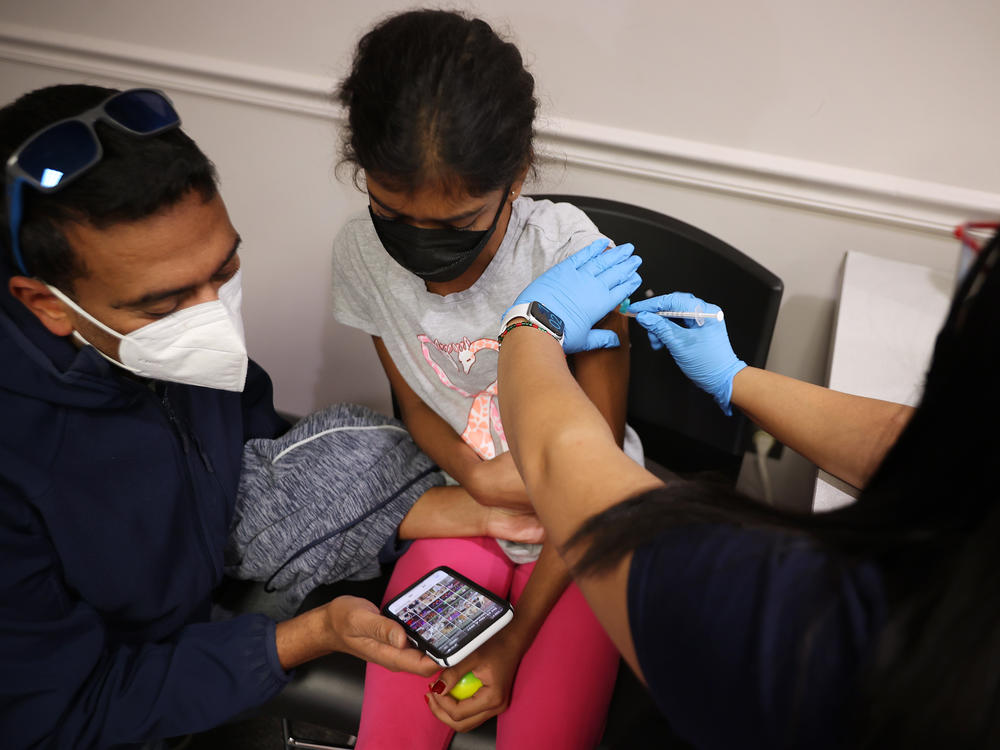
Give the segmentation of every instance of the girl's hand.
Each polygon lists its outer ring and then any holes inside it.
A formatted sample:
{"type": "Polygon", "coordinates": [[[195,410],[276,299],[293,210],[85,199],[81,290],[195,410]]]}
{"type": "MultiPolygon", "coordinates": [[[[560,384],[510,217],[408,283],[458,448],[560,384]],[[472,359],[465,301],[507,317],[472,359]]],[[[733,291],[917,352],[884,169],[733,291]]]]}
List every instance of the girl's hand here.
{"type": "Polygon", "coordinates": [[[512,624],[485,643],[479,649],[457,665],[443,671],[436,682],[428,686],[427,700],[429,708],[435,717],[458,732],[468,732],[492,717],[501,713],[508,708],[513,682],[521,659],[530,643],[523,643],[512,624]],[[461,678],[471,670],[484,684],[474,695],[461,702],[447,694],[461,678]]]}
{"type": "Polygon", "coordinates": [[[525,486],[510,453],[506,452],[492,459],[483,461],[476,465],[472,471],[472,480],[462,484],[466,489],[480,504],[488,506],[499,506],[515,510],[533,510],[525,486]]]}
{"type": "Polygon", "coordinates": [[[544,529],[536,515],[529,511],[514,510],[498,506],[481,508],[486,512],[486,519],[482,535],[494,538],[529,544],[540,544],[544,542],[545,534],[544,529]]]}

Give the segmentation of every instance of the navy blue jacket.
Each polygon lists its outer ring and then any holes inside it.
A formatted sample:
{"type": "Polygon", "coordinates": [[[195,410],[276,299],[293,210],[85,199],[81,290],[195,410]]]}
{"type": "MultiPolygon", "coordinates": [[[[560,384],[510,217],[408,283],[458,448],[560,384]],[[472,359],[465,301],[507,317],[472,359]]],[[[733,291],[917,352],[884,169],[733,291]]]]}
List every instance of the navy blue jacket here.
{"type": "Polygon", "coordinates": [[[286,426],[273,410],[270,379],[252,361],[244,394],[158,382],[154,387],[125,376],[88,347],[79,350],[67,340],[52,335],[4,289],[0,290],[0,736],[3,747],[105,747],[204,730],[275,695],[288,680],[277,660],[272,619],[248,614],[225,622],[208,623],[211,591],[221,580],[225,542],[234,504],[243,443],[250,437],[275,437],[286,426]]]}

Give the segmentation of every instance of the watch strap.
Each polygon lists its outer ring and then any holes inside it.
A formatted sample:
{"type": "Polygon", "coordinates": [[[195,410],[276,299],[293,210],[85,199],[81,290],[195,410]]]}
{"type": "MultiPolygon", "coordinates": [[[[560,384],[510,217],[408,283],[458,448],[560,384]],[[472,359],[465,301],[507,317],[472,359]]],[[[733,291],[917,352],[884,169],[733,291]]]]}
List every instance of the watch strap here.
{"type": "Polygon", "coordinates": [[[532,319],[529,314],[530,303],[520,303],[514,305],[507,310],[502,319],[500,327],[500,332],[502,332],[507,328],[511,321],[517,318],[525,318],[527,321],[532,319]]]}
{"type": "Polygon", "coordinates": [[[561,344],[562,344],[564,336],[552,330],[546,322],[533,315],[531,311],[534,302],[516,304],[508,309],[503,318],[501,326],[501,336],[510,326],[510,322],[518,318],[523,318],[531,323],[536,327],[547,332],[561,344]]]}
{"type": "Polygon", "coordinates": [[[559,341],[555,334],[547,328],[534,322],[525,319],[510,323],[499,335],[497,339],[498,345],[502,345],[504,337],[512,330],[519,327],[530,327],[547,333],[555,339],[559,341]]]}

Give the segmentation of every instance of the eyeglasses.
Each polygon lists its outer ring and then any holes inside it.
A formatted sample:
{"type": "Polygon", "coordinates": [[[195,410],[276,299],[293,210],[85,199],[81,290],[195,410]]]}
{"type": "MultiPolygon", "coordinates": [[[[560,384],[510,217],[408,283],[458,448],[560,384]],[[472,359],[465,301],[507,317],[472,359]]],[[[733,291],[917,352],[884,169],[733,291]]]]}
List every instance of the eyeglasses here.
{"type": "Polygon", "coordinates": [[[160,90],[140,88],[116,93],[97,106],[76,116],[53,123],[34,134],[16,149],[6,163],[6,195],[12,254],[21,272],[30,276],[21,253],[19,235],[22,216],[22,188],[26,184],[43,193],[50,193],[60,189],[98,163],[103,155],[103,149],[93,125],[99,120],[135,136],[151,136],[179,126],[180,119],[168,97],[160,90]]]}

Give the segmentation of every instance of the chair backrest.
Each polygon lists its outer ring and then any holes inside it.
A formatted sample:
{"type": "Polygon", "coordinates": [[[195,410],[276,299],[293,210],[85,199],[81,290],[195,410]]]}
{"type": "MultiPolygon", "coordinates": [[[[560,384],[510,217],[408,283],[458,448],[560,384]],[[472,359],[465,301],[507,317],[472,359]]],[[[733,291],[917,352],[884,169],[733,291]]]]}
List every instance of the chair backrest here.
{"type": "MultiPolygon", "coordinates": [[[[651,210],[624,203],[586,196],[545,194],[531,197],[573,204],[585,212],[601,231],[617,243],[633,242],[644,262],[640,270],[645,285],[632,296],[633,301],[674,291],[687,291],[724,309],[729,338],[737,355],[751,366],[765,366],[784,285],[778,277],[741,252],[717,238],[686,223],[651,210]]],[[[633,320],[630,325],[631,342],[628,420],[641,437],[647,456],[675,472],[716,471],[735,479],[752,431],[749,421],[735,410],[732,418],[726,417],[712,399],[689,382],[666,351],[653,351],[644,330],[633,320]]]]}

